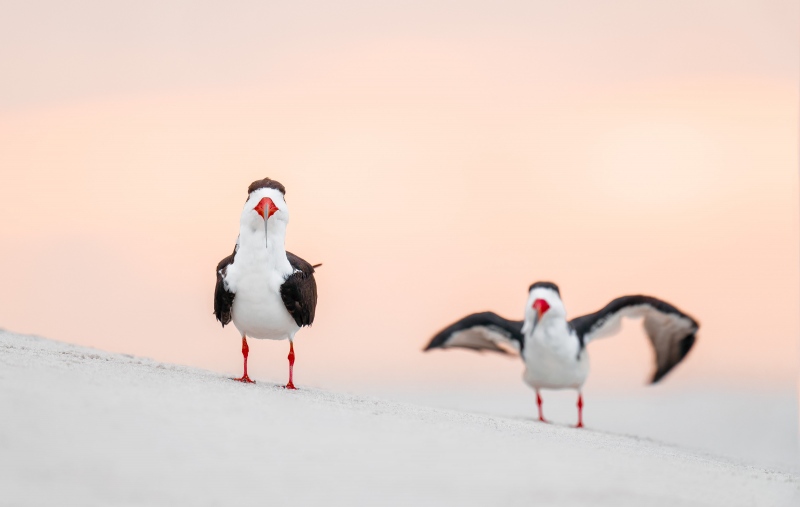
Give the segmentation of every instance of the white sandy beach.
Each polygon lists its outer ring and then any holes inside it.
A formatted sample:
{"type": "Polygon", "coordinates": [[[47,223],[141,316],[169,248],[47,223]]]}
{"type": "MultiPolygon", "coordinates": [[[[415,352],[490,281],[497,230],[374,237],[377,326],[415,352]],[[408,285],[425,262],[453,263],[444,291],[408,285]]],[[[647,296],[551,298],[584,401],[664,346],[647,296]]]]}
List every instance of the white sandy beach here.
{"type": "Polygon", "coordinates": [[[268,381],[245,386],[213,372],[100,351],[49,340],[0,331],[0,506],[82,505],[438,505],[781,506],[800,505],[800,477],[796,473],[753,466],[643,438],[536,423],[528,420],[425,407],[306,388],[291,393],[268,381]]]}

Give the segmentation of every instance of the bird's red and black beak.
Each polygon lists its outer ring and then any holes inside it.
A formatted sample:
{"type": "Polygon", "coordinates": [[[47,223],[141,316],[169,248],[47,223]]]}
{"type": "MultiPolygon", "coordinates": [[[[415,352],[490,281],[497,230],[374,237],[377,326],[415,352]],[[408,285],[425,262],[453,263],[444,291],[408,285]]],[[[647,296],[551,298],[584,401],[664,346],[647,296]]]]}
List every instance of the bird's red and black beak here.
{"type": "Polygon", "coordinates": [[[254,209],[265,221],[276,212],[280,210],[269,197],[263,197],[258,203],[254,209]]]}
{"type": "Polygon", "coordinates": [[[268,220],[272,215],[280,210],[269,197],[263,197],[258,203],[254,208],[254,209],[264,220],[265,244],[268,248],[268,236],[267,232],[268,226],[268,220]]]}
{"type": "Polygon", "coordinates": [[[537,312],[537,320],[540,320],[543,315],[549,310],[550,306],[544,299],[536,299],[531,307],[537,312]]]}
{"type": "Polygon", "coordinates": [[[533,323],[531,331],[534,329],[545,313],[549,310],[550,306],[544,299],[536,299],[532,305],[532,307],[536,313],[533,319],[533,323]]]}

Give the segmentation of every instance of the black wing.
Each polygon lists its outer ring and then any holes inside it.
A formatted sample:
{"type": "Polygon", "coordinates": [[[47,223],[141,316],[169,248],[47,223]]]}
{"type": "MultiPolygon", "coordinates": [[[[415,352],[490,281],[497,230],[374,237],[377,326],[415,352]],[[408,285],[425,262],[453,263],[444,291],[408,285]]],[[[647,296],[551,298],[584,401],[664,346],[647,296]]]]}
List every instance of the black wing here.
{"type": "Polygon", "coordinates": [[[644,327],[655,352],[656,369],[650,382],[658,382],[688,354],[695,342],[699,323],[694,319],[667,302],[648,296],[636,295],[617,298],[597,312],[572,319],[569,324],[575,331],[582,345],[594,339],[608,336],[615,333],[620,329],[622,317],[644,317],[644,327]]]}
{"type": "Polygon", "coordinates": [[[288,277],[280,289],[281,297],[287,310],[294,319],[298,326],[310,326],[314,320],[317,301],[317,292],[316,283],[313,275],[314,267],[303,259],[287,251],[287,257],[294,271],[288,277]]]}
{"type": "Polygon", "coordinates": [[[238,242],[233,253],[219,262],[216,271],[216,284],[214,298],[214,313],[217,320],[221,323],[223,327],[227,324],[231,322],[231,310],[235,295],[226,288],[224,279],[228,266],[233,263],[234,257],[238,246],[238,242]]]}
{"type": "Polygon", "coordinates": [[[430,350],[436,348],[460,347],[479,351],[488,350],[508,354],[510,349],[515,352],[522,352],[524,340],[521,330],[523,322],[508,320],[492,312],[483,312],[470,315],[457,321],[439,332],[431,340],[424,350],[430,350]]]}

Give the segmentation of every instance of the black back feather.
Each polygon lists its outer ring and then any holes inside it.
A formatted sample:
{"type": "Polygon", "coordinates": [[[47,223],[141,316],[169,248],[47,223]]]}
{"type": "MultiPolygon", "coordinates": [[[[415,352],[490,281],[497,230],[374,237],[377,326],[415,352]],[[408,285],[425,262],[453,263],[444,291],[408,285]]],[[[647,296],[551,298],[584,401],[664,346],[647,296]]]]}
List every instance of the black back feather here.
{"type": "Polygon", "coordinates": [[[229,265],[233,263],[234,257],[238,248],[238,243],[232,254],[226,257],[219,262],[216,269],[216,283],[214,297],[214,313],[217,320],[221,323],[223,327],[232,321],[231,310],[235,296],[236,295],[225,288],[224,275],[229,265]]]}
{"type": "Polygon", "coordinates": [[[314,320],[317,301],[317,289],[314,277],[314,267],[306,261],[288,251],[287,257],[294,270],[288,277],[280,289],[281,297],[287,310],[299,326],[310,326],[314,320]]]}

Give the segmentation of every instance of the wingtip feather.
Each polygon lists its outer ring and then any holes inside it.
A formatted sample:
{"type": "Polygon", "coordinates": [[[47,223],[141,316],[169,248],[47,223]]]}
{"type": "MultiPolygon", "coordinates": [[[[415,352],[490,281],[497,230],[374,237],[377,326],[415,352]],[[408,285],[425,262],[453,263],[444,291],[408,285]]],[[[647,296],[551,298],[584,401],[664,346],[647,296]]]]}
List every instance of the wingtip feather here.
{"type": "Polygon", "coordinates": [[[438,337],[439,336],[435,337],[423,348],[423,352],[425,352],[438,348],[443,348],[444,342],[439,343],[438,337]]]}
{"type": "Polygon", "coordinates": [[[679,344],[679,356],[677,360],[663,368],[657,369],[650,382],[651,385],[657,383],[667,375],[676,366],[686,357],[693,347],[696,341],[696,333],[692,333],[681,340],[679,344]]]}

